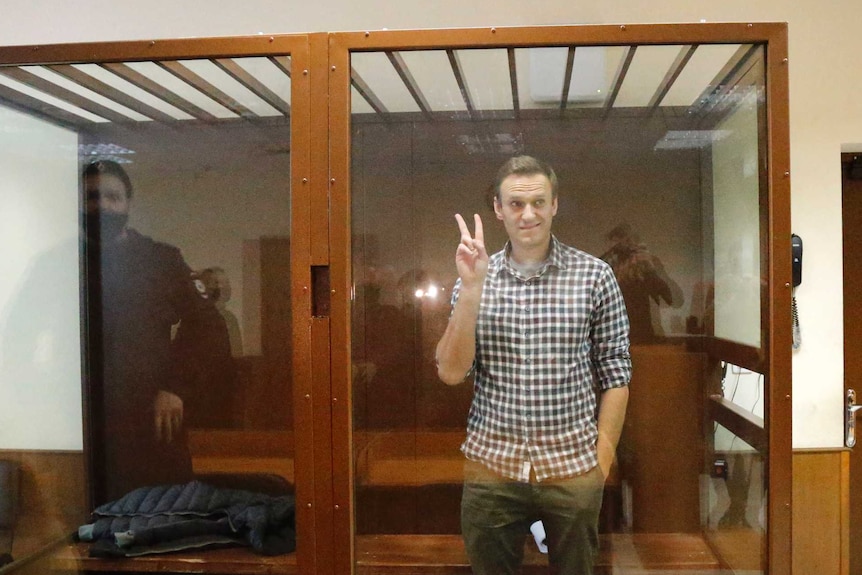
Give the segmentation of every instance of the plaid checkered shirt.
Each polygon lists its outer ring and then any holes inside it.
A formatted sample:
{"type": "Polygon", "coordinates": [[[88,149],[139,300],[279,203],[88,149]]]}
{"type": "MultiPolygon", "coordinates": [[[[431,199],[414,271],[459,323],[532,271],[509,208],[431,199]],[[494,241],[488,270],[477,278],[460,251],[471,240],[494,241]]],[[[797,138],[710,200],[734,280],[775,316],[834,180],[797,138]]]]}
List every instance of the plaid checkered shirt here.
{"type": "MultiPolygon", "coordinates": [[[[509,245],[490,257],[476,330],[476,358],[474,364],[474,396],[468,418],[467,436],[461,448],[467,458],[481,462],[502,476],[529,482],[531,466],[537,480],[568,477],[586,472],[597,466],[597,392],[627,385],[632,374],[629,350],[629,322],[622,296],[611,268],[603,261],[551,238],[550,256],[533,277],[522,277],[510,264],[507,256],[509,245]]],[[[453,289],[452,306],[457,301],[461,287],[460,278],[453,289]]]]}

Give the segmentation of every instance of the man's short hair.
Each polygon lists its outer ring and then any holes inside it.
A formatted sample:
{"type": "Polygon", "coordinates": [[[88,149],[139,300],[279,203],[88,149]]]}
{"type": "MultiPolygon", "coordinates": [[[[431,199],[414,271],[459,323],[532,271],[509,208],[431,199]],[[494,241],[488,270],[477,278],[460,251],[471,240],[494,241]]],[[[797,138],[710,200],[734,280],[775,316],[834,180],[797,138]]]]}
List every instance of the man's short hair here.
{"type": "Polygon", "coordinates": [[[558,181],[555,173],[551,166],[544,162],[533,157],[524,155],[510,158],[498,171],[495,181],[494,187],[495,197],[498,201],[501,199],[501,183],[508,177],[512,175],[535,175],[540,174],[547,177],[551,185],[552,197],[556,198],[557,194],[558,181]]]}
{"type": "Polygon", "coordinates": [[[126,192],[126,198],[131,199],[133,192],[133,187],[130,178],[124,169],[119,163],[109,160],[98,160],[87,165],[82,174],[82,180],[92,176],[99,176],[103,174],[111,175],[119,179],[124,185],[126,192]]]}

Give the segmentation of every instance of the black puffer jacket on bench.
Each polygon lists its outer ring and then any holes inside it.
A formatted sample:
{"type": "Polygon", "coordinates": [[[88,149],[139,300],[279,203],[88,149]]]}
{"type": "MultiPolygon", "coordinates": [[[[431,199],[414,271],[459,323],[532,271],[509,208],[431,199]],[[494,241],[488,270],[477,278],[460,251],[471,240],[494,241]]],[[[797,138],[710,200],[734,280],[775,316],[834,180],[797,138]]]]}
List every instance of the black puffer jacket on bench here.
{"type": "Polygon", "coordinates": [[[95,542],[91,549],[91,556],[132,556],[237,544],[251,546],[256,552],[266,555],[276,555],[293,552],[295,548],[295,500],[293,495],[271,496],[242,490],[217,488],[205,483],[195,481],[185,484],[139,488],[117,500],[98,507],[93,513],[94,523],[79,527],[79,536],[82,540],[95,542]]]}

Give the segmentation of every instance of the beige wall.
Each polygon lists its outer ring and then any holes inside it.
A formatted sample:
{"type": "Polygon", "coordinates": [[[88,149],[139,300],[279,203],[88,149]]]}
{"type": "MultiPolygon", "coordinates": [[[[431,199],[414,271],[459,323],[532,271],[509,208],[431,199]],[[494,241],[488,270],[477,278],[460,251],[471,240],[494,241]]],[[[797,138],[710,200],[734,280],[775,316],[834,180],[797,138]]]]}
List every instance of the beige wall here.
{"type": "Polygon", "coordinates": [[[793,230],[805,239],[805,278],[797,294],[802,324],[803,347],[794,356],[794,447],[829,447],[841,445],[842,365],[841,228],[839,155],[843,145],[862,141],[862,80],[856,66],[862,41],[857,24],[862,21],[862,4],[856,0],[811,1],[761,0],[730,0],[721,3],[684,0],[577,2],[559,0],[536,3],[507,0],[438,0],[434,2],[367,0],[360,2],[324,0],[315,3],[268,0],[249,0],[241,5],[215,4],[207,0],[170,1],[154,0],[144,3],[122,3],[94,0],[69,3],[58,0],[0,0],[0,43],[20,44],[338,30],[595,23],[651,22],[788,21],[790,28],[791,132],[793,230]]]}

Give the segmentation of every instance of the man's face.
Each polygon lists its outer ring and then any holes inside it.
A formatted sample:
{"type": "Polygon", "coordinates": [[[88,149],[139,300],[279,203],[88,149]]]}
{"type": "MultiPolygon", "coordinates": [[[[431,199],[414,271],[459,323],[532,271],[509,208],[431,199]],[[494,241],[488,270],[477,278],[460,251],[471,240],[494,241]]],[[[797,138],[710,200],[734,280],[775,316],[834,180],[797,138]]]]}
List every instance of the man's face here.
{"type": "Polygon", "coordinates": [[[553,195],[550,180],[543,174],[525,175],[513,174],[504,179],[501,184],[499,198],[495,199],[494,206],[497,218],[503,222],[513,248],[529,249],[546,246],[550,239],[552,219],[557,212],[557,200],[553,195]]]}
{"type": "Polygon", "coordinates": [[[88,234],[91,238],[106,241],[115,239],[123,233],[129,216],[130,201],[127,195],[127,191],[121,179],[109,174],[100,174],[86,177],[84,181],[85,204],[88,227],[88,234]]]}

